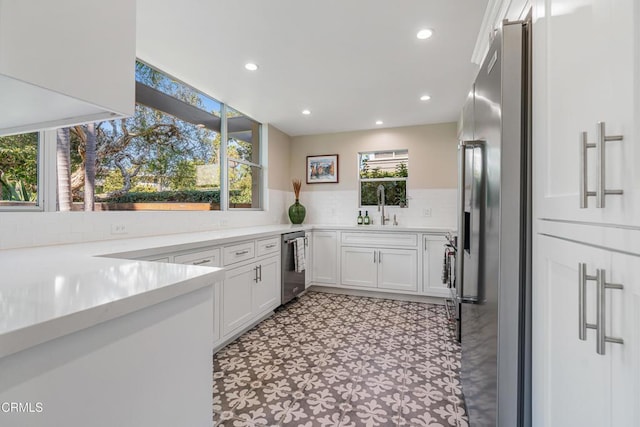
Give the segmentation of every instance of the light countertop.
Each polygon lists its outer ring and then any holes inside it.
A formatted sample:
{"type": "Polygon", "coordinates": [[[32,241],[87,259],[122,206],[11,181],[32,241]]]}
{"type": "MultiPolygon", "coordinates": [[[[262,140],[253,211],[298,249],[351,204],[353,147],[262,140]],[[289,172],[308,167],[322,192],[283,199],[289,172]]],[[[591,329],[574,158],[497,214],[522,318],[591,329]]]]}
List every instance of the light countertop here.
{"type": "Polygon", "coordinates": [[[292,231],[318,229],[434,233],[444,233],[451,230],[446,228],[389,226],[323,225],[295,225],[275,225],[237,228],[85,243],[5,250],[0,251],[0,269],[3,273],[0,285],[0,358],[44,342],[124,315],[210,285],[225,278],[221,268],[131,260],[137,257],[220,245],[245,239],[258,239],[292,231]]]}

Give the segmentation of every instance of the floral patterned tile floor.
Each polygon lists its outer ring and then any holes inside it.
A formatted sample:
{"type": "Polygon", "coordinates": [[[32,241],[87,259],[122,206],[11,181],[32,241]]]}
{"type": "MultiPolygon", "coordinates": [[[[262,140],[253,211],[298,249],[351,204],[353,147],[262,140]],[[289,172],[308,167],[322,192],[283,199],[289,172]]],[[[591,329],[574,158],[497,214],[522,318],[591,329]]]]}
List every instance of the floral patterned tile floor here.
{"type": "Polygon", "coordinates": [[[443,306],[411,302],[313,292],[308,292],[224,348],[214,356],[214,422],[216,426],[327,426],[450,426],[467,427],[468,423],[459,377],[461,354],[443,306]]]}

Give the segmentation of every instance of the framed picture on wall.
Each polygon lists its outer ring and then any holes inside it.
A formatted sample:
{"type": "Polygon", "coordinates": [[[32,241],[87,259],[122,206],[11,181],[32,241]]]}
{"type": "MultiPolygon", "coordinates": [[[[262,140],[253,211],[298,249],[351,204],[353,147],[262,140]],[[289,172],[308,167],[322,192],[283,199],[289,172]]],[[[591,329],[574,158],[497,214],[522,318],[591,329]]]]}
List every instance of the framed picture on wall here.
{"type": "Polygon", "coordinates": [[[328,183],[338,183],[338,154],[334,154],[330,155],[323,155],[307,156],[306,161],[307,178],[306,180],[306,184],[328,183]]]}

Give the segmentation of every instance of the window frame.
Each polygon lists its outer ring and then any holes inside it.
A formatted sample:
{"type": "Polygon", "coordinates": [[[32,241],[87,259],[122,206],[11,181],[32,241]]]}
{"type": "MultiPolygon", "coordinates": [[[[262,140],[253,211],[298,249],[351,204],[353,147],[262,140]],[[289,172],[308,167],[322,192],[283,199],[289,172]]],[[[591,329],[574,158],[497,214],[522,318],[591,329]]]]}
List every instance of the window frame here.
{"type": "MultiPolygon", "coordinates": [[[[36,178],[37,182],[37,190],[36,205],[12,206],[0,206],[0,212],[41,212],[45,211],[46,192],[44,182],[45,173],[46,169],[47,159],[51,154],[47,151],[47,143],[45,145],[46,131],[42,130],[41,131],[27,132],[26,133],[38,133],[37,154],[36,158],[37,176],[36,178]]],[[[11,136],[17,134],[10,134],[8,135],[1,135],[4,136],[11,136]]],[[[52,154],[55,156],[55,149],[52,154]]]]}
{"type": "MultiPolygon", "coordinates": [[[[409,149],[384,149],[382,150],[359,151],[357,159],[358,197],[358,207],[360,210],[378,206],[376,205],[362,205],[362,182],[384,182],[405,181],[405,198],[406,202],[404,208],[408,207],[408,190],[407,186],[408,182],[408,174],[407,172],[407,177],[392,177],[370,178],[362,178],[360,166],[362,161],[361,158],[363,154],[380,153],[393,153],[401,151],[407,151],[406,166],[408,171],[409,157],[409,149]]],[[[396,207],[401,208],[401,205],[390,205],[385,202],[385,207],[396,207]]]]}
{"type": "MultiPolygon", "coordinates": [[[[264,134],[263,130],[265,126],[263,123],[256,121],[259,125],[259,157],[260,165],[243,159],[230,158],[227,151],[228,145],[226,112],[227,114],[226,104],[224,104],[225,117],[224,124],[225,131],[223,136],[225,142],[224,146],[225,162],[226,168],[225,166],[226,200],[226,210],[241,211],[261,211],[265,210],[264,201],[265,188],[266,184],[264,174],[264,156],[266,145],[263,140],[264,134]],[[259,169],[260,179],[259,192],[258,197],[259,203],[259,207],[243,208],[230,207],[230,198],[229,194],[230,190],[229,181],[229,163],[231,161],[259,169]]],[[[244,115],[249,118],[251,117],[244,115]]]]}

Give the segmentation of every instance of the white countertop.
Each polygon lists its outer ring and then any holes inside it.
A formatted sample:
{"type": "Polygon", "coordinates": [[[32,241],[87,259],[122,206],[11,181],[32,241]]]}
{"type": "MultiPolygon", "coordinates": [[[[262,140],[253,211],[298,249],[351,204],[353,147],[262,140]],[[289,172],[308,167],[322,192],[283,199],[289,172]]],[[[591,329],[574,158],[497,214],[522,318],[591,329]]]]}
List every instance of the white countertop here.
{"type": "Polygon", "coordinates": [[[225,272],[220,268],[130,260],[136,257],[194,249],[248,239],[257,239],[293,231],[317,229],[437,233],[444,233],[452,230],[443,228],[407,227],[400,226],[312,225],[295,226],[277,225],[240,228],[85,243],[80,244],[48,246],[0,251],[0,314],[0,358],[44,342],[150,306],[223,280],[225,272]]]}

